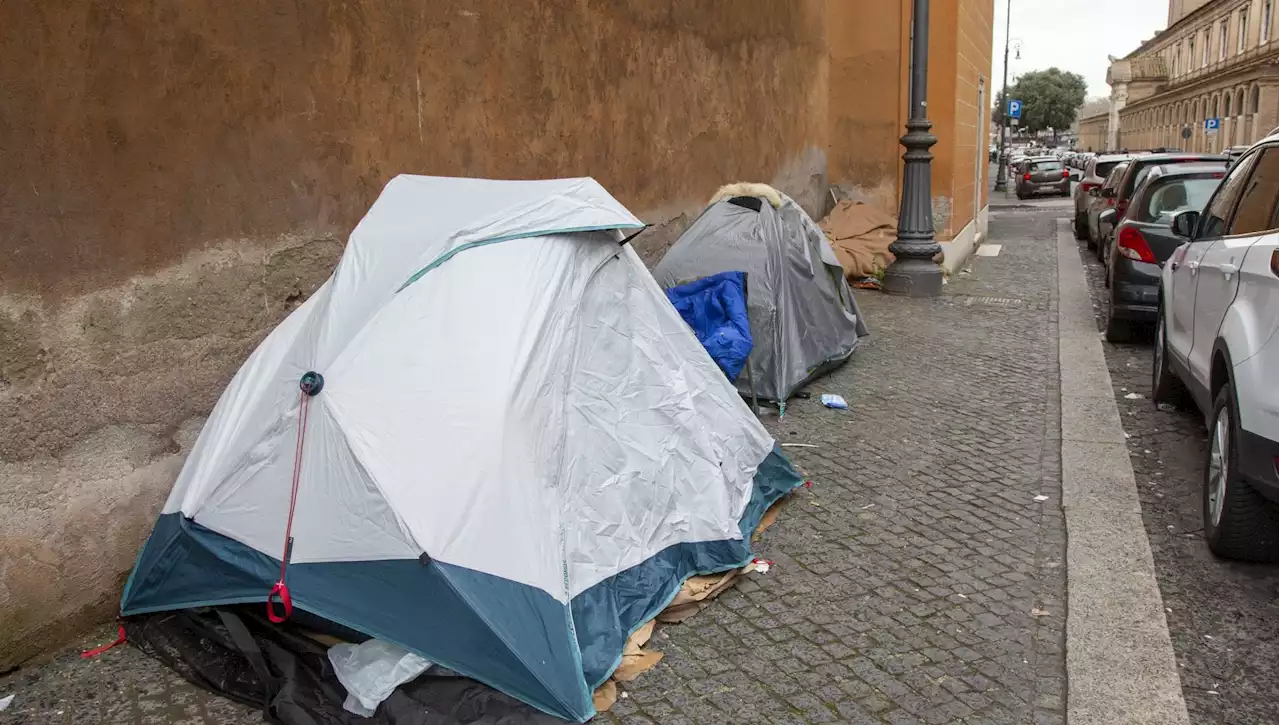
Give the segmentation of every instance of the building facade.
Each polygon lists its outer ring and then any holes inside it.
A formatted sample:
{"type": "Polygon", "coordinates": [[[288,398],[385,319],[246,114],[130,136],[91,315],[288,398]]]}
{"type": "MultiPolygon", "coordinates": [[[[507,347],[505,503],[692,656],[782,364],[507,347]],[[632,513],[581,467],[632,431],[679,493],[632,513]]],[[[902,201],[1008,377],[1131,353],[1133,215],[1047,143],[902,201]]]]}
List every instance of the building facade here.
{"type": "Polygon", "coordinates": [[[1080,118],[1078,122],[1078,137],[1076,148],[1087,151],[1095,152],[1107,149],[1107,138],[1110,121],[1110,115],[1108,111],[1103,112],[1080,118]]]}
{"type": "MultiPolygon", "coordinates": [[[[911,1],[860,3],[843,0],[527,0],[516,13],[505,0],[439,0],[425,4],[354,0],[338,4],[235,1],[67,0],[54,3],[1,3],[0,86],[6,120],[0,136],[0,394],[0,671],[115,614],[124,578],[208,412],[249,351],[329,275],[350,230],[390,178],[399,173],[510,178],[593,176],[653,228],[634,244],[651,264],[726,181],[769,181],[818,214],[826,208],[831,183],[864,196],[896,216],[907,100],[911,1]]],[[[935,220],[942,240],[974,239],[986,206],[985,157],[993,0],[933,0],[928,105],[937,138],[933,171],[935,220]]]]}
{"type": "Polygon", "coordinates": [[[1168,27],[1126,57],[1112,60],[1107,79],[1112,90],[1105,149],[1166,147],[1199,152],[1219,152],[1232,146],[1249,144],[1265,135],[1278,125],[1277,86],[1278,57],[1276,0],[1170,0],[1168,27]]]}

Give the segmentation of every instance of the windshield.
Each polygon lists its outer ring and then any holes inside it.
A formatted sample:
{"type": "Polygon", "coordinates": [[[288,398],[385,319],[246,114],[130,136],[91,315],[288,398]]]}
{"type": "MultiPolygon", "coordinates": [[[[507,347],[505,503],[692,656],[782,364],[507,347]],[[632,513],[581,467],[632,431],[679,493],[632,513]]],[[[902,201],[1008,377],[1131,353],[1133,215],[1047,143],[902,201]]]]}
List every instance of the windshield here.
{"type": "Polygon", "coordinates": [[[1220,183],[1221,178],[1174,178],[1156,182],[1157,186],[1148,192],[1146,201],[1142,206],[1138,221],[1156,223],[1171,223],[1174,217],[1181,212],[1191,210],[1199,211],[1203,209],[1209,198],[1220,183]]]}
{"type": "Polygon", "coordinates": [[[1031,171],[1041,172],[1062,171],[1063,167],[1061,162],[1057,160],[1044,160],[1042,161],[1035,161],[1031,163],[1031,171]]]}

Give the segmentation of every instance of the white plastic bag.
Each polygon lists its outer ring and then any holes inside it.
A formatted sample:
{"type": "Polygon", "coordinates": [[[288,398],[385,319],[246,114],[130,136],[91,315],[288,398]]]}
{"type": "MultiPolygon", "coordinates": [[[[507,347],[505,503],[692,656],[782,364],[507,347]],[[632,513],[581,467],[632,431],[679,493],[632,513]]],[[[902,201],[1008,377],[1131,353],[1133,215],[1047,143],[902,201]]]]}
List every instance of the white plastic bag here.
{"type": "Polygon", "coordinates": [[[340,643],[331,647],[327,654],[337,677],[349,693],[342,707],[349,712],[364,717],[372,716],[380,703],[390,696],[396,687],[417,677],[432,664],[427,660],[392,644],[375,639],[371,639],[361,644],[340,643]]]}

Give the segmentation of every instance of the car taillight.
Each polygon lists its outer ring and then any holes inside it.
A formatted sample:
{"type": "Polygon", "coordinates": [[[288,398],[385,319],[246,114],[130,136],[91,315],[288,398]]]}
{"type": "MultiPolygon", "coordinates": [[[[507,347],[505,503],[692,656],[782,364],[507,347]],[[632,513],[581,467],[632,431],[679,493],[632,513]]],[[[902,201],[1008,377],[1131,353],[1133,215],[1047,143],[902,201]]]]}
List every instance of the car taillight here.
{"type": "Polygon", "coordinates": [[[1273,275],[1280,276],[1280,251],[1274,250],[1273,251],[1270,257],[1270,270],[1272,271],[1273,275]]]}
{"type": "Polygon", "coordinates": [[[1029,173],[1024,173],[1023,178],[1024,181],[1027,181],[1031,180],[1031,174],[1029,173]]]}
{"type": "Polygon", "coordinates": [[[1093,189],[1098,187],[1100,185],[1095,183],[1089,182],[1082,182],[1080,185],[1082,192],[1087,193],[1093,189]]]}
{"type": "Polygon", "coordinates": [[[1134,260],[1150,263],[1155,263],[1156,261],[1144,237],[1139,230],[1131,226],[1123,226],[1117,237],[1117,251],[1121,255],[1134,260]]]}
{"type": "Polygon", "coordinates": [[[1211,178],[1224,178],[1225,176],[1225,172],[1215,172],[1211,174],[1211,178]]]}
{"type": "Polygon", "coordinates": [[[1063,178],[1069,178],[1069,171],[1065,170],[1063,170],[1062,175],[1063,178]]]}

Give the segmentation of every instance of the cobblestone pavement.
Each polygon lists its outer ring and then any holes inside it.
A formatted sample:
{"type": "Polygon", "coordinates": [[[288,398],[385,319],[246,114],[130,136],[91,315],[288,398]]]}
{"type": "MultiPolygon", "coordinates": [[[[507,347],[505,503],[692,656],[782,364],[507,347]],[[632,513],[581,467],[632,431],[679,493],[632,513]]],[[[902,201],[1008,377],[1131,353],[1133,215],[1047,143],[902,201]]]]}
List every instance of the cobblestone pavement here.
{"type": "MultiPolygon", "coordinates": [[[[859,297],[873,334],[851,363],[811,386],[812,400],[794,400],[783,420],[768,414],[765,421],[782,443],[813,445],[785,449],[815,484],[796,495],[758,544],[760,555],[777,563],[766,575],[752,575],[687,623],[661,628],[653,641],[666,659],[623,689],[626,695],[598,722],[634,724],[811,723],[1063,723],[1064,718],[1064,524],[1060,506],[1054,211],[992,209],[990,241],[1004,245],[999,257],[973,259],[971,272],[954,277],[940,300],[906,300],[863,291],[859,297]],[[816,399],[822,391],[842,394],[851,405],[848,411],[825,410],[816,399]]],[[[260,716],[194,689],[135,650],[123,646],[88,662],[69,651],[56,661],[0,679],[0,694],[18,694],[0,723],[259,723],[260,716]]],[[[108,641],[114,632],[105,628],[94,637],[108,641]]]]}
{"type": "MultiPolygon", "coordinates": [[[[1276,564],[1246,564],[1216,559],[1208,550],[1202,536],[1201,491],[1207,433],[1198,411],[1166,412],[1157,410],[1150,402],[1151,334],[1140,335],[1133,344],[1102,343],[1128,442],[1131,459],[1157,574],[1188,710],[1193,724],[1277,723],[1277,649],[1278,645],[1277,570],[1276,564]],[[1145,397],[1136,401],[1123,398],[1133,391],[1145,397]]],[[[1081,245],[1101,331],[1106,297],[1102,282],[1102,267],[1081,245]]]]}

